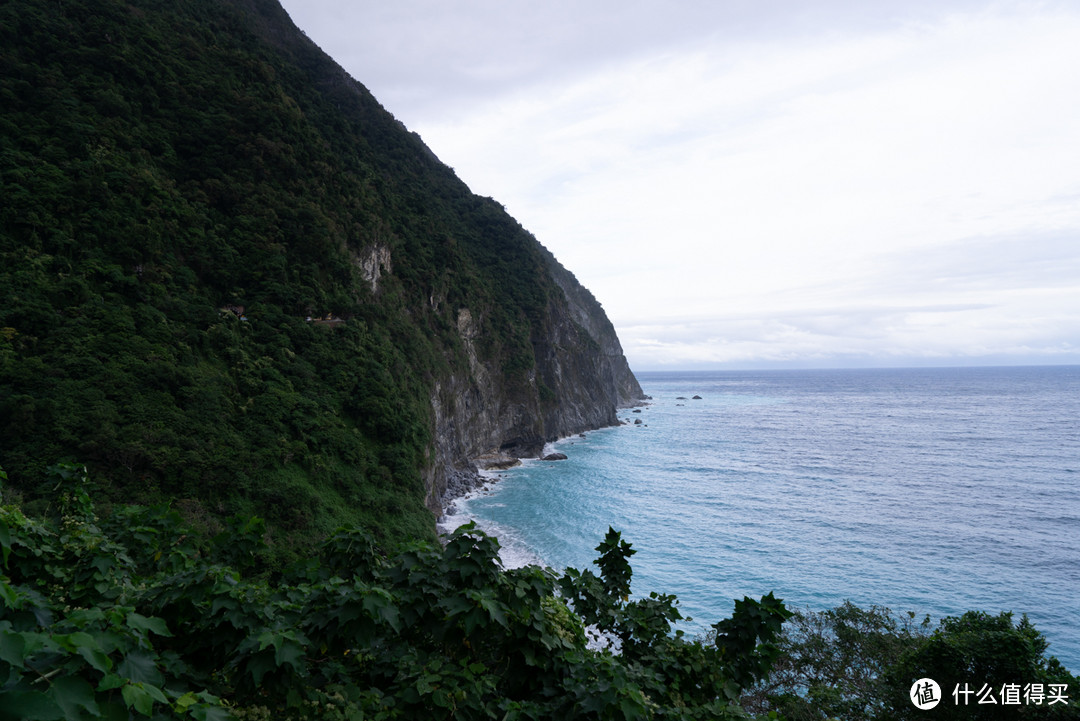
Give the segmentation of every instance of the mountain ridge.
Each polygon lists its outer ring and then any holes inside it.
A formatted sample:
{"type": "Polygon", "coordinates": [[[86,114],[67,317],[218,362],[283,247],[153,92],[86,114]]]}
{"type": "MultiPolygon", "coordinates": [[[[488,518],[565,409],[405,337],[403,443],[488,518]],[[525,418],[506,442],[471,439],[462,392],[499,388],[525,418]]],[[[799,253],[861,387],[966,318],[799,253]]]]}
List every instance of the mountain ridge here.
{"type": "Polygon", "coordinates": [[[113,501],[171,501],[211,530],[230,514],[259,512],[281,539],[303,544],[343,523],[356,523],[388,538],[431,534],[452,474],[471,470],[471,459],[494,448],[519,455],[535,454],[549,440],[616,422],[615,409],[642,397],[610,322],[593,296],[494,200],[475,196],[429,148],[300,31],[274,0],[189,0],[51,4],[30,0],[0,8],[0,159],[0,261],[0,463],[26,498],[46,505],[49,493],[37,485],[45,467],[59,460],[86,462],[102,480],[101,495],[113,501]]]}

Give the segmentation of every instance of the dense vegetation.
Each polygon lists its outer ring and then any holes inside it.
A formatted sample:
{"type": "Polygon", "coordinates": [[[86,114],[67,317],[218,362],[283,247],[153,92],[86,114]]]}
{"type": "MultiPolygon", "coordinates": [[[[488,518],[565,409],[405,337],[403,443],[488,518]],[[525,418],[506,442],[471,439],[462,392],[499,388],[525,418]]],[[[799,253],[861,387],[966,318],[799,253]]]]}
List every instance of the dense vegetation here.
{"type": "Polygon", "coordinates": [[[974,612],[942,620],[936,629],[877,607],[865,611],[849,604],[827,612],[791,614],[773,595],[736,602],[733,616],[716,624],[706,637],[690,639],[672,626],[682,618],[675,597],[657,594],[631,600],[631,546],[612,530],[597,548],[599,572],[501,568],[497,541],[467,525],[440,544],[419,541],[385,552],[361,529],[340,529],[312,557],[268,574],[264,525],[256,518],[235,518],[212,540],[195,533],[168,507],[123,506],[100,514],[84,467],[62,463],[48,470],[57,498],[42,516],[28,516],[8,494],[0,502],[0,721],[69,721],[131,718],[260,721],[272,719],[745,719],[748,711],[796,721],[925,719],[907,698],[913,679],[935,678],[947,697],[933,719],[1071,719],[1079,717],[1075,696],[1078,680],[1045,654],[1047,643],[1028,621],[974,612]],[[983,683],[997,695],[1014,686],[1015,704],[977,704],[983,683]],[[948,698],[954,684],[969,684],[973,695],[968,705],[959,707],[948,698]]]}
{"type": "Polygon", "coordinates": [[[598,548],[600,573],[569,571],[561,576],[536,567],[503,571],[497,559],[498,542],[468,526],[458,530],[444,546],[419,541],[386,556],[359,530],[342,530],[326,541],[315,556],[271,577],[260,573],[263,527],[257,519],[239,521],[207,543],[184,527],[169,508],[124,507],[100,517],[91,499],[83,467],[63,465],[50,469],[59,499],[44,517],[28,517],[14,504],[0,505],[0,721],[76,721],[80,719],[179,718],[202,721],[292,719],[716,719],[744,717],[736,702],[742,688],[763,677],[775,653],[773,640],[788,612],[773,596],[739,602],[732,617],[715,625],[715,640],[707,644],[670,631],[680,617],[674,597],[657,595],[630,601],[631,547],[612,530],[598,548]],[[590,645],[584,622],[600,641],[590,645]]]}
{"type": "MultiPolygon", "coordinates": [[[[1045,640],[1024,620],[973,613],[924,629],[873,608],[800,615],[777,637],[788,611],[773,597],[741,601],[708,641],[672,633],[677,600],[661,594],[630,601],[630,547],[613,531],[597,548],[599,571],[502,570],[495,540],[467,527],[439,546],[421,480],[431,461],[431,381],[469,368],[455,323],[463,307],[484,327],[475,350],[497,370],[511,402],[529,392],[552,404],[557,395],[535,379],[536,350],[549,334],[547,308],[560,301],[541,247],[492,200],[475,196],[412,135],[295,29],[272,0],[16,0],[0,4],[0,464],[0,685],[0,719],[237,718],[720,718],[741,716],[737,700],[762,713],[777,709],[793,719],[911,717],[905,684],[922,675],[963,682],[1067,684],[1075,697],[1077,681],[1045,654],[1045,640]]],[[[1022,708],[1027,718],[1073,713],[1071,704],[1022,708]]]]}
{"type": "Polygon", "coordinates": [[[484,330],[477,350],[500,370],[510,392],[532,393],[533,342],[545,336],[546,304],[558,293],[544,269],[544,250],[496,202],[475,196],[409,132],[293,27],[278,3],[267,0],[19,0],[0,4],[0,458],[29,504],[48,495],[35,481],[49,464],[64,459],[86,463],[102,478],[104,500],[155,503],[171,498],[190,521],[215,531],[233,513],[259,513],[291,548],[324,536],[341,524],[361,524],[382,540],[434,535],[421,475],[431,458],[431,380],[466,366],[455,324],[458,308],[470,308],[484,330]]]}
{"type": "Polygon", "coordinates": [[[744,707],[759,712],[774,710],[790,721],[815,721],[830,718],[858,721],[934,718],[983,719],[1080,719],[1080,679],[1068,672],[1054,657],[1045,655],[1049,644],[1024,615],[1018,622],[1008,612],[993,615],[975,611],[941,619],[935,627],[927,616],[918,622],[913,613],[898,616],[882,606],[865,609],[849,603],[824,612],[796,612],[788,621],[778,642],[779,654],[771,674],[744,697],[744,707]],[[940,706],[926,711],[917,709],[908,697],[914,680],[933,678],[941,688],[940,706]]]}

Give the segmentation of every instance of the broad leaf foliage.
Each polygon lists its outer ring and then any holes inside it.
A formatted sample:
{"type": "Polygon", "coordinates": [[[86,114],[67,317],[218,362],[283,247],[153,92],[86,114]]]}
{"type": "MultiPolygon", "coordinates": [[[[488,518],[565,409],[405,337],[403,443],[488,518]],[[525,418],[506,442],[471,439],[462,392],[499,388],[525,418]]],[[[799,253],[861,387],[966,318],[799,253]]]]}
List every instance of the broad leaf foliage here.
{"type": "Polygon", "coordinates": [[[214,539],[199,542],[168,507],[126,507],[98,516],[83,467],[62,464],[52,469],[62,499],[42,518],[27,517],[16,504],[0,505],[0,542],[5,560],[0,578],[0,719],[198,719],[533,719],[742,718],[737,701],[743,685],[763,677],[775,652],[773,642],[788,611],[772,596],[738,603],[733,617],[716,625],[716,643],[688,639],[671,624],[681,618],[672,595],[630,600],[630,546],[612,529],[599,547],[601,576],[569,569],[563,576],[539,567],[505,570],[498,559],[499,542],[468,524],[438,544],[416,542],[384,555],[365,532],[343,529],[325,541],[317,555],[278,572],[259,571],[265,529],[256,519],[238,520],[214,539]]]}

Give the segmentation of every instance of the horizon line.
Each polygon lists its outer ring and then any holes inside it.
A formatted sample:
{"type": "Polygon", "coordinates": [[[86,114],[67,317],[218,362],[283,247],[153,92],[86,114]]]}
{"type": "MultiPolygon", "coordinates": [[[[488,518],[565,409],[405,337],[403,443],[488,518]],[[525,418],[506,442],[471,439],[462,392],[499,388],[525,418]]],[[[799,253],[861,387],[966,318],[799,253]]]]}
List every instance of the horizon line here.
{"type": "Polygon", "coordinates": [[[743,364],[690,364],[679,366],[674,364],[661,366],[653,365],[640,368],[631,367],[632,373],[697,372],[787,371],[826,370],[925,370],[1019,368],[1061,368],[1080,367],[1080,361],[1068,362],[1034,362],[1029,360],[1024,362],[1011,362],[999,361],[979,363],[921,363],[877,364],[873,363],[851,364],[810,363],[803,361],[789,361],[763,362],[743,364]]]}

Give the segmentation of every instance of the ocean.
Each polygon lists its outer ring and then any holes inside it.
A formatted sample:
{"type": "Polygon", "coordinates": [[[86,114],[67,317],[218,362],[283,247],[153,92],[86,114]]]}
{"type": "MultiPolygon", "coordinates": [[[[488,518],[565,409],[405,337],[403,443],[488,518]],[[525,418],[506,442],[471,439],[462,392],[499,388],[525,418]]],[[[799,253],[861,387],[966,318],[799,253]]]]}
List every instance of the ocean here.
{"type": "Polygon", "coordinates": [[[638,373],[641,386],[653,398],[646,407],[619,411],[625,424],[554,443],[567,461],[533,461],[494,476],[485,489],[459,501],[449,527],[472,519],[501,540],[505,564],[587,568],[609,525],[639,552],[631,558],[635,596],[656,592],[677,594],[688,633],[698,632],[733,612],[734,599],[773,592],[791,607],[824,610],[848,601],[939,618],[972,610],[1025,612],[1051,643],[1049,651],[1076,674],[1080,666],[1080,366],[1036,367],[638,373]]]}

